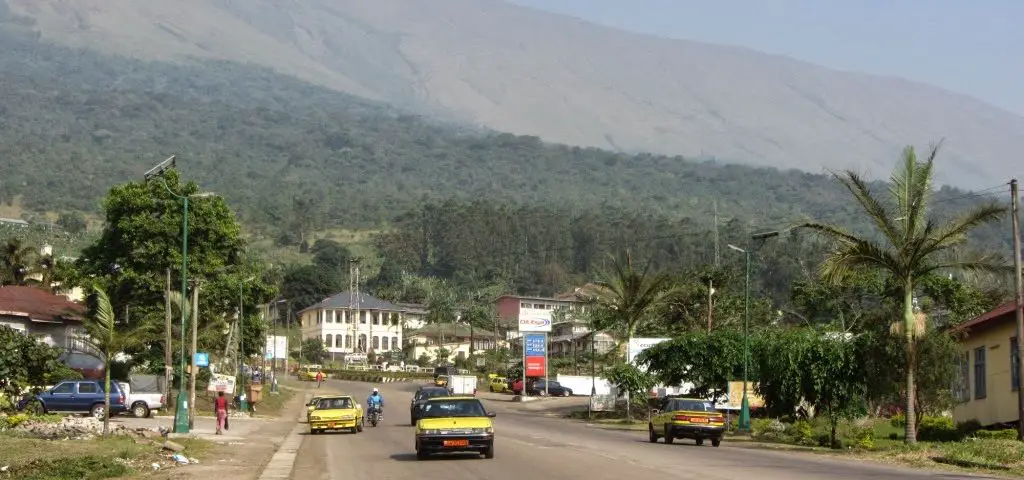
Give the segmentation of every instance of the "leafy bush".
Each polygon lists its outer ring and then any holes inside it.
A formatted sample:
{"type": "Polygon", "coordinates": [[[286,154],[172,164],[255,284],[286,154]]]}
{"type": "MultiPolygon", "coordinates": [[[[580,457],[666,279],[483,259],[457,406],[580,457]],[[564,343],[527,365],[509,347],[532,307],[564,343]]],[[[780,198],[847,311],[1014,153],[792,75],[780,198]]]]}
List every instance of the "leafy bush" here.
{"type": "Polygon", "coordinates": [[[875,433],[874,426],[870,419],[866,419],[852,423],[848,433],[850,440],[854,443],[854,447],[861,449],[871,449],[875,448],[875,433]]]}
{"type": "Polygon", "coordinates": [[[895,428],[905,428],[906,424],[906,420],[904,414],[900,413],[893,415],[890,419],[890,424],[895,428]]]}
{"type": "Polygon", "coordinates": [[[0,430],[5,430],[14,428],[28,420],[29,416],[25,414],[14,414],[16,415],[4,416],[0,417],[0,430]]]}
{"type": "Polygon", "coordinates": [[[787,428],[785,424],[776,419],[753,419],[751,425],[751,435],[753,438],[767,440],[781,440],[785,434],[787,428]]]}
{"type": "Polygon", "coordinates": [[[937,442],[954,442],[959,440],[963,437],[961,433],[955,426],[951,418],[939,416],[924,416],[918,426],[918,440],[922,441],[937,442]]]}
{"type": "Polygon", "coordinates": [[[790,442],[800,445],[814,445],[816,442],[814,435],[814,429],[812,424],[806,420],[798,420],[786,428],[785,433],[786,436],[790,442]]]}
{"type": "Polygon", "coordinates": [[[1000,440],[1016,440],[1018,436],[1017,430],[1013,429],[1003,429],[999,430],[979,430],[973,433],[977,439],[1000,440]]]}
{"type": "Polygon", "coordinates": [[[971,437],[975,436],[975,433],[982,430],[982,426],[979,421],[975,420],[967,420],[969,421],[962,422],[957,425],[957,429],[961,434],[962,437],[971,437]]]}

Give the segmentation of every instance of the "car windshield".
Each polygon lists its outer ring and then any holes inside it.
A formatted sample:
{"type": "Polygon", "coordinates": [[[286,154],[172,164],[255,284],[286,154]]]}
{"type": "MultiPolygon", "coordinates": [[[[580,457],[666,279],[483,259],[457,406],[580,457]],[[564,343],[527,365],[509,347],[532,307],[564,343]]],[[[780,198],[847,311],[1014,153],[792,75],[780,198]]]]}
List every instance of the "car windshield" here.
{"type": "Polygon", "coordinates": [[[673,400],[670,404],[669,411],[690,411],[715,413],[716,411],[710,402],[695,400],[673,400]]]}
{"type": "Polygon", "coordinates": [[[328,399],[321,399],[316,408],[324,410],[329,409],[349,409],[353,408],[353,404],[351,398],[332,398],[328,399]]]}
{"type": "Polygon", "coordinates": [[[424,408],[423,417],[428,418],[435,417],[481,417],[486,416],[486,412],[479,400],[468,399],[466,400],[432,401],[427,403],[424,408]]]}
{"type": "Polygon", "coordinates": [[[443,396],[449,396],[449,393],[446,389],[437,389],[422,390],[417,398],[424,399],[443,396]]]}

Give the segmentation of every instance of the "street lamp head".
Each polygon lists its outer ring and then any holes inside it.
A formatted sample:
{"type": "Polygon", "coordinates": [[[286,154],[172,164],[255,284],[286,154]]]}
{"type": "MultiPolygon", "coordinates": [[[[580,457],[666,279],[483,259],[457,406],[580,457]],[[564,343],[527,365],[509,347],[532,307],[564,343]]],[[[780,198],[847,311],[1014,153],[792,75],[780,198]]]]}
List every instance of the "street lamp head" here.
{"type": "Polygon", "coordinates": [[[172,155],[149,170],[144,175],[144,179],[148,181],[150,179],[162,175],[171,169],[175,168],[176,159],[176,155],[172,155]]]}
{"type": "Polygon", "coordinates": [[[731,244],[726,245],[731,249],[742,253],[746,253],[746,250],[731,244]]]}
{"type": "Polygon", "coordinates": [[[753,234],[751,238],[754,240],[763,240],[781,235],[779,231],[768,231],[766,232],[762,232],[753,234]]]}

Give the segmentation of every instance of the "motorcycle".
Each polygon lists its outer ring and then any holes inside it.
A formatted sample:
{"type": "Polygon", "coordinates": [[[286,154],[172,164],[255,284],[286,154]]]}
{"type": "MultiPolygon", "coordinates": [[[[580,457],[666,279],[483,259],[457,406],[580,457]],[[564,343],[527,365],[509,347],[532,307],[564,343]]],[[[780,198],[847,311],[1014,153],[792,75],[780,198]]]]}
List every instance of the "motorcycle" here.
{"type": "Polygon", "coordinates": [[[382,422],[383,416],[381,409],[377,408],[371,407],[368,413],[369,418],[371,426],[376,427],[381,420],[382,422]]]}

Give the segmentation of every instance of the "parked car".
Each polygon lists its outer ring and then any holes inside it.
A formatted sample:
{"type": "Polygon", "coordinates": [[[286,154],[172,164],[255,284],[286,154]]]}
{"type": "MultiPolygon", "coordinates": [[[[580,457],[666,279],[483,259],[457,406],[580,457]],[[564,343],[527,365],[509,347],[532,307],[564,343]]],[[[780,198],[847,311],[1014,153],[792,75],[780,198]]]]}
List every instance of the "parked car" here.
{"type": "MultiPolygon", "coordinates": [[[[36,396],[36,400],[43,413],[58,413],[87,414],[100,419],[104,417],[104,381],[86,379],[84,380],[66,380],[36,396]]],[[[111,381],[110,416],[127,411],[127,397],[116,381],[111,381]]]]}
{"type": "MultiPolygon", "coordinates": [[[[163,409],[165,404],[165,399],[163,394],[159,391],[146,391],[141,388],[134,388],[130,382],[117,382],[119,386],[126,396],[126,405],[128,405],[128,409],[136,418],[147,418],[152,415],[152,411],[163,409]]],[[[140,387],[137,383],[135,387],[140,387]]]]}
{"type": "Polygon", "coordinates": [[[426,385],[418,388],[412,397],[410,409],[411,424],[415,426],[420,416],[423,406],[430,398],[451,396],[450,390],[445,387],[426,385]]]}
{"type": "MultiPolygon", "coordinates": [[[[526,391],[526,395],[535,395],[542,396],[546,394],[553,396],[572,396],[573,392],[570,388],[562,386],[559,382],[555,381],[540,379],[528,379],[526,391]],[[545,381],[547,387],[545,389],[545,381]]],[[[518,380],[513,383],[512,390],[514,394],[521,395],[523,389],[522,384],[522,380],[518,380]]]]}

